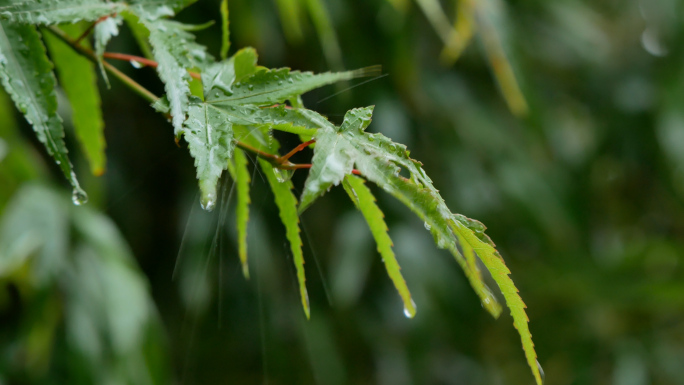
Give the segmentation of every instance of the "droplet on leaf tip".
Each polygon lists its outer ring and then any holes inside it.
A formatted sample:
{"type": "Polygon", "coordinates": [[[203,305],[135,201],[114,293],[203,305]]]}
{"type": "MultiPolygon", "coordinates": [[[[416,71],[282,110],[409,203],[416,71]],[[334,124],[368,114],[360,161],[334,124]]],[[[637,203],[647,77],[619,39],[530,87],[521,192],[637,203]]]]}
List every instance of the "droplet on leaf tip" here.
{"type": "Polygon", "coordinates": [[[74,205],[79,206],[83,205],[88,202],[88,197],[86,193],[82,190],[79,188],[74,188],[72,194],[72,201],[74,205]]]}
{"type": "Polygon", "coordinates": [[[200,201],[201,206],[204,210],[208,211],[212,211],[214,208],[216,203],[215,194],[206,194],[208,195],[202,197],[200,201]]]}
{"type": "Polygon", "coordinates": [[[535,360],[538,368],[541,379],[541,384],[543,385],[545,382],[545,374],[543,369],[538,360],[535,360]]]}
{"type": "Polygon", "coordinates": [[[411,304],[410,308],[406,306],[404,306],[404,313],[405,317],[411,319],[415,317],[416,311],[416,307],[415,303],[411,298],[411,304]]]}

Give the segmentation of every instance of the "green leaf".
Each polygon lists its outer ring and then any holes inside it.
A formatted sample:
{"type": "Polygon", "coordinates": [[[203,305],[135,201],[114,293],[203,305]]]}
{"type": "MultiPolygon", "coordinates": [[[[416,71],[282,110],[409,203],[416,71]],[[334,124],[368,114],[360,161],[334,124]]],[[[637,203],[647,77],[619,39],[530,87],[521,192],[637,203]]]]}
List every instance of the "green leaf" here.
{"type": "Polygon", "coordinates": [[[378,207],[375,202],[375,198],[370,190],[364,183],[363,179],[352,175],[347,175],[342,182],[345,190],[357,208],[361,211],[369,226],[377,245],[377,250],[381,255],[389,276],[393,282],[403,301],[404,305],[404,312],[407,317],[414,318],[416,311],[415,304],[412,299],[410,292],[400,271],[400,267],[392,250],[393,244],[387,232],[388,228],[384,220],[384,214],[378,207]]]}
{"type": "Polygon", "coordinates": [[[101,0],[44,0],[40,1],[20,0],[10,0],[5,3],[6,5],[0,6],[0,18],[11,22],[31,24],[38,24],[45,25],[67,23],[75,23],[81,21],[95,21],[101,17],[114,14],[125,10],[127,6],[124,2],[112,2],[101,0]]]}
{"type": "Polygon", "coordinates": [[[235,149],[234,153],[235,179],[237,186],[237,196],[236,219],[238,235],[238,247],[239,255],[243,270],[243,275],[249,279],[249,270],[247,260],[247,229],[249,218],[249,204],[251,203],[249,194],[251,178],[248,169],[248,161],[244,152],[239,149],[235,149]]]}
{"type": "Polygon", "coordinates": [[[301,24],[301,2],[298,0],[277,0],[276,4],[278,8],[280,18],[283,29],[285,33],[285,36],[290,43],[297,43],[301,42],[303,36],[301,24]]]}
{"type": "Polygon", "coordinates": [[[158,63],[157,72],[164,83],[167,97],[169,101],[175,135],[179,136],[182,131],[182,125],[188,111],[189,99],[191,94],[189,84],[191,80],[188,70],[194,67],[202,68],[214,59],[206,52],[204,47],[194,43],[194,36],[185,30],[183,24],[163,19],[149,20],[155,15],[149,15],[141,18],[143,23],[149,32],[149,40],[152,47],[154,58],[158,63]]]}
{"type": "Polygon", "coordinates": [[[212,210],[215,205],[217,196],[216,185],[221,174],[226,168],[228,163],[231,158],[234,146],[233,140],[232,123],[224,118],[220,111],[205,104],[193,104],[188,111],[189,116],[185,126],[184,138],[188,143],[189,151],[195,160],[195,164],[202,194],[201,199],[202,207],[206,210],[212,210]]]}
{"type": "MultiPolygon", "coordinates": [[[[203,74],[205,98],[204,102],[197,98],[189,99],[188,114],[189,118],[184,122],[183,129],[184,136],[190,145],[197,169],[197,176],[200,182],[201,200],[203,207],[210,209],[214,204],[216,197],[216,184],[222,172],[226,168],[234,147],[233,142],[233,125],[256,126],[264,126],[297,134],[313,135],[315,129],[323,125],[331,125],[325,118],[309,110],[288,108],[282,104],[291,99],[296,99],[303,93],[315,88],[343,79],[347,79],[368,73],[368,69],[338,73],[328,73],[317,75],[310,73],[291,72],[287,68],[276,70],[268,70],[256,65],[256,52],[252,49],[243,49],[227,60],[206,66],[203,74]]],[[[171,105],[171,111],[173,115],[173,102],[168,94],[171,105]]]]}
{"type": "Polygon", "coordinates": [[[226,59],[230,47],[229,26],[229,13],[228,0],[222,0],[220,7],[221,18],[222,22],[222,42],[220,56],[222,60],[226,59]]]}
{"type": "MultiPolygon", "coordinates": [[[[77,53],[61,40],[50,34],[46,34],[44,37],[57,71],[61,86],[69,100],[72,108],[72,119],[76,135],[83,149],[90,164],[91,172],[95,175],[102,175],[105,170],[105,152],[104,123],[102,117],[100,96],[97,86],[97,81],[93,63],[77,53]]],[[[73,37],[79,36],[84,29],[74,25],[63,25],[62,30],[73,37]]]]}
{"type": "Polygon", "coordinates": [[[146,58],[153,60],[154,58],[152,51],[152,48],[149,42],[149,31],[140,20],[138,16],[131,12],[126,11],[121,13],[121,15],[124,19],[132,33],[141,51],[146,58]]]}
{"type": "Polygon", "coordinates": [[[532,371],[538,385],[542,385],[542,380],[537,361],[537,357],[531,335],[528,325],[529,319],[525,311],[526,306],[519,295],[517,289],[509,275],[510,271],[505,264],[503,259],[496,250],[487,236],[486,241],[482,239],[473,230],[469,228],[458,219],[452,222],[452,229],[458,236],[461,241],[461,245],[464,249],[476,250],[478,256],[487,268],[503,294],[512,316],[515,327],[519,332],[527,361],[532,371]]]}
{"type": "Polygon", "coordinates": [[[61,119],[57,114],[57,102],[55,92],[55,78],[39,33],[33,26],[0,22],[0,78],[5,89],[11,96],[15,104],[32,126],[40,142],[44,144],[48,152],[55,160],[74,190],[74,203],[79,204],[84,203],[87,199],[86,194],[80,187],[67,154],[67,150],[63,140],[64,132],[61,119]]]}
{"type": "Polygon", "coordinates": [[[323,51],[326,59],[333,69],[343,69],[342,54],[337,36],[331,22],[330,16],[322,0],[303,0],[306,6],[313,22],[320,40],[323,51]]]}
{"type": "Polygon", "coordinates": [[[381,134],[370,134],[363,131],[371,122],[372,107],[349,110],[340,127],[325,127],[318,130],[311,169],[303,190],[299,212],[303,211],[317,198],[322,195],[331,187],[340,183],[345,175],[351,174],[355,165],[362,175],[393,195],[418,215],[430,229],[438,246],[449,250],[461,266],[484,306],[493,316],[498,317],[502,309],[491,292],[484,283],[475,263],[470,263],[459,251],[457,240],[451,229],[452,215],[448,208],[428,177],[417,162],[409,158],[405,146],[393,142],[381,134]],[[401,167],[410,173],[411,179],[400,176],[401,167]]]}
{"type": "Polygon", "coordinates": [[[119,26],[124,21],[120,15],[115,17],[109,17],[98,22],[95,26],[94,31],[95,53],[98,60],[101,73],[109,89],[109,83],[107,75],[102,62],[103,55],[107,44],[111,38],[118,35],[119,31],[119,26]]]}
{"type": "Polygon", "coordinates": [[[286,229],[286,236],[290,245],[297,274],[302,305],[307,319],[310,319],[310,309],[308,295],[305,283],[304,260],[302,250],[302,242],[300,237],[299,222],[299,218],[297,214],[297,201],[291,190],[292,188],[292,182],[288,180],[282,182],[278,180],[277,170],[269,163],[263,159],[259,159],[259,163],[267,178],[268,182],[275,197],[275,202],[278,207],[281,220],[286,229]]]}
{"type": "Polygon", "coordinates": [[[309,176],[306,181],[300,207],[300,212],[334,184],[338,184],[345,176],[351,174],[354,166],[367,178],[401,201],[422,219],[433,235],[438,247],[449,250],[461,266],[483,305],[493,316],[498,317],[501,311],[500,305],[484,283],[477,264],[478,257],[488,269],[503,294],[521,338],[526,357],[537,382],[541,385],[541,379],[536,362],[536,355],[527,323],[528,319],[524,311],[525,306],[509,276],[510,272],[484,231],[484,225],[461,215],[452,214],[430,180],[417,162],[409,158],[405,146],[397,144],[380,134],[369,134],[364,131],[370,122],[372,108],[363,108],[349,111],[340,127],[323,127],[316,132],[317,140],[309,176]],[[410,173],[410,179],[399,175],[402,169],[410,173]]]}

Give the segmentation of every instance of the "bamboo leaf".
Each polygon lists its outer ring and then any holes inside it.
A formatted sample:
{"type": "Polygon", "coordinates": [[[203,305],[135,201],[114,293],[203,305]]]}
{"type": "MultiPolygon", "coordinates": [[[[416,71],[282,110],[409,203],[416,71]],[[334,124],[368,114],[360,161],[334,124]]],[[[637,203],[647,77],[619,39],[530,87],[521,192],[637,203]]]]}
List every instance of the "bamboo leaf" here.
{"type": "MultiPolygon", "coordinates": [[[[73,111],[72,118],[76,135],[90,164],[91,172],[95,175],[102,175],[105,170],[105,152],[104,123],[102,118],[101,103],[94,66],[90,61],[73,51],[67,44],[50,34],[46,34],[44,37],[55,65],[61,86],[69,100],[73,111]]],[[[63,25],[62,30],[73,37],[79,36],[84,30],[74,25],[63,25]]]]}
{"type": "Polygon", "coordinates": [[[251,178],[248,169],[248,161],[244,152],[239,149],[235,149],[234,154],[235,180],[237,184],[237,198],[236,217],[238,236],[238,250],[245,278],[249,278],[249,270],[247,260],[247,228],[249,219],[250,189],[251,178]]]}
{"type": "Polygon", "coordinates": [[[220,56],[222,60],[226,59],[230,47],[229,26],[229,13],[228,0],[222,0],[220,8],[221,17],[222,21],[222,44],[221,49],[220,56]]]}
{"type": "Polygon", "coordinates": [[[344,68],[341,51],[338,39],[331,21],[329,13],[322,0],[303,0],[306,6],[313,22],[320,40],[323,51],[326,59],[333,69],[338,70],[344,68]]]}
{"type": "Polygon", "coordinates": [[[259,158],[259,163],[267,178],[268,182],[275,197],[275,202],[278,207],[281,220],[286,229],[286,236],[289,242],[294,262],[296,268],[302,305],[307,319],[310,319],[310,308],[308,295],[305,283],[304,261],[299,226],[299,218],[297,214],[297,201],[291,190],[293,183],[289,180],[282,182],[278,180],[277,172],[269,162],[259,158]]]}
{"type": "Polygon", "coordinates": [[[300,0],[277,0],[276,3],[282,26],[285,33],[285,36],[290,43],[299,43],[302,39],[303,36],[301,24],[301,5],[300,0]]]}
{"type": "Polygon", "coordinates": [[[0,22],[0,79],[5,89],[9,93],[18,109],[22,112],[27,120],[32,126],[40,142],[44,144],[48,152],[54,159],[73,188],[73,195],[74,203],[79,204],[85,203],[87,196],[80,186],[73,170],[63,138],[64,132],[61,119],[57,114],[57,102],[55,92],[55,78],[39,34],[34,26],[0,22]]]}
{"type": "Polygon", "coordinates": [[[125,10],[127,6],[124,2],[112,2],[101,0],[44,0],[40,1],[30,0],[7,0],[4,5],[0,6],[0,19],[4,19],[11,22],[31,24],[38,24],[45,25],[67,23],[75,23],[81,21],[94,21],[104,16],[111,15],[125,10]]]}
{"type": "Polygon", "coordinates": [[[381,255],[389,276],[393,282],[403,301],[404,305],[404,312],[407,317],[414,318],[416,311],[415,304],[412,299],[410,292],[400,271],[401,269],[392,250],[393,244],[387,232],[388,228],[384,220],[384,214],[378,207],[375,202],[375,198],[370,190],[364,183],[362,179],[353,175],[346,175],[343,181],[344,188],[355,205],[362,213],[367,222],[377,244],[377,250],[381,255]]]}

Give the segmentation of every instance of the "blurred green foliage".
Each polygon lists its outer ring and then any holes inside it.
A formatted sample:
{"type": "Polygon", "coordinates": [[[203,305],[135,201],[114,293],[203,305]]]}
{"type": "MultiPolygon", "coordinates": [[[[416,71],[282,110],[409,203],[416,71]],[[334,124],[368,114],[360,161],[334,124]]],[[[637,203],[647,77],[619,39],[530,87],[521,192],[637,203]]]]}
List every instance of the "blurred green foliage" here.
{"type": "MultiPolygon", "coordinates": [[[[381,64],[388,76],[319,101],[343,89],[328,88],[305,95],[304,103],[339,123],[348,108],[375,104],[374,123],[369,127],[409,146],[413,158],[421,160],[452,210],[483,221],[506,261],[528,307],[530,326],[547,384],[683,384],[684,380],[684,76],[684,5],[677,1],[479,0],[489,13],[529,108],[525,116],[512,114],[490,70],[485,38],[477,33],[452,67],[439,64],[445,44],[418,4],[408,1],[321,1],[327,23],[308,13],[315,1],[230,0],[232,50],[254,45],[267,67],[285,66],[314,71],[381,64]],[[341,52],[341,63],[331,62],[330,33],[321,31],[329,23],[341,52]]],[[[249,241],[251,280],[243,280],[232,221],[217,221],[222,211],[232,218],[231,181],[223,181],[226,203],[212,215],[198,209],[192,160],[174,144],[171,127],[120,84],[113,82],[111,91],[101,86],[107,139],[107,174],[86,179],[87,166],[75,143],[68,143],[92,202],[76,209],[62,193],[69,190],[4,95],[0,99],[0,251],[13,250],[11,267],[3,256],[0,301],[0,381],[11,383],[142,383],[137,375],[156,383],[179,383],[414,384],[533,384],[516,333],[507,314],[496,322],[484,311],[451,256],[435,248],[429,232],[406,209],[378,191],[402,271],[419,310],[415,319],[407,320],[365,223],[341,189],[334,190],[302,216],[312,317],[307,323],[299,310],[296,280],[284,234],[263,178],[254,173],[249,241]],[[145,276],[132,262],[132,253],[145,276]]],[[[220,18],[219,1],[202,0],[179,15],[180,20],[197,24],[220,18]]],[[[120,64],[123,70],[160,95],[162,88],[153,71],[120,64]]],[[[108,50],[138,54],[133,34],[124,28],[108,50]]],[[[217,55],[221,45],[220,26],[197,32],[198,40],[217,55]]],[[[456,2],[441,2],[445,15],[453,22],[456,2]]],[[[302,187],[303,173],[294,176],[295,187],[302,187]]]]}

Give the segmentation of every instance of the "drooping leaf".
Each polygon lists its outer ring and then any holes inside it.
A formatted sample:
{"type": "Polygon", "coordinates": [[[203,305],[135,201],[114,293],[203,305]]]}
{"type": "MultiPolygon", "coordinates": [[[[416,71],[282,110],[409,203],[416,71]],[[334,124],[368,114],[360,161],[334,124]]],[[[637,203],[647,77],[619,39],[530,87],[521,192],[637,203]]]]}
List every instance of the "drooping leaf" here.
{"type": "Polygon", "coordinates": [[[154,57],[158,64],[157,71],[165,86],[166,93],[169,103],[173,126],[177,137],[182,131],[182,126],[188,112],[189,98],[191,94],[189,84],[191,80],[188,70],[194,67],[202,68],[214,59],[207,53],[204,47],[194,43],[194,36],[185,30],[183,24],[163,19],[150,20],[153,16],[141,16],[141,20],[149,32],[149,40],[152,47],[154,57]]]}
{"type": "Polygon", "coordinates": [[[525,311],[526,306],[519,295],[517,289],[509,275],[510,271],[505,264],[504,260],[495,249],[491,240],[487,237],[488,242],[482,239],[471,229],[467,227],[459,219],[452,221],[452,229],[458,236],[461,241],[461,247],[467,247],[476,251],[477,255],[487,268],[493,278],[496,282],[505,298],[507,306],[509,307],[514,324],[520,335],[526,358],[535,378],[537,385],[542,385],[542,379],[537,361],[537,357],[531,335],[528,325],[529,319],[525,311]]]}
{"type": "Polygon", "coordinates": [[[346,114],[342,125],[338,128],[331,125],[323,127],[317,131],[312,167],[304,186],[299,211],[303,211],[318,197],[322,195],[331,187],[340,183],[345,175],[351,174],[355,165],[362,175],[394,196],[418,215],[430,229],[439,247],[448,249],[460,264],[471,284],[480,298],[484,307],[496,318],[502,309],[491,292],[486,286],[476,265],[469,263],[459,250],[457,240],[449,226],[453,220],[451,213],[436,189],[432,186],[432,182],[422,169],[419,163],[409,158],[405,146],[393,142],[381,134],[370,134],[363,131],[371,123],[372,107],[351,110],[346,114]],[[399,173],[402,168],[409,172],[411,179],[404,178],[399,173]]]}
{"type": "MultiPolygon", "coordinates": [[[[105,152],[104,123],[102,117],[100,95],[97,87],[96,76],[93,63],[75,52],[65,43],[51,34],[46,34],[44,38],[57,71],[61,86],[69,100],[72,110],[72,119],[76,135],[90,164],[91,172],[95,175],[102,175],[105,170],[105,152]]],[[[72,37],[78,37],[84,30],[76,25],[65,25],[60,28],[72,37]]]]}
{"type": "Polygon", "coordinates": [[[334,184],[338,184],[346,175],[350,175],[354,166],[367,178],[398,199],[420,217],[433,235],[438,247],[448,249],[459,263],[485,308],[496,317],[501,313],[501,307],[483,281],[477,262],[478,256],[487,268],[502,292],[520,335],[527,360],[538,383],[542,384],[531,337],[527,323],[528,319],[524,311],[525,306],[508,274],[510,273],[491,241],[484,233],[484,225],[461,215],[452,214],[430,180],[417,162],[409,158],[405,146],[393,143],[381,134],[369,134],[364,132],[370,121],[372,108],[350,110],[339,128],[326,126],[316,132],[317,140],[309,176],[305,184],[300,211],[334,184]],[[402,169],[410,173],[410,179],[399,175],[402,169]]]}
{"type": "Polygon", "coordinates": [[[10,23],[2,21],[0,25],[0,79],[5,89],[9,93],[18,109],[22,112],[27,120],[32,126],[40,142],[44,144],[49,154],[53,157],[74,190],[74,202],[78,204],[84,203],[87,198],[86,194],[80,187],[67,154],[67,150],[63,140],[64,132],[61,118],[57,114],[57,102],[55,92],[55,79],[52,68],[39,34],[34,26],[10,23]]]}
{"type": "Polygon", "coordinates": [[[40,1],[22,0],[7,0],[0,7],[0,19],[4,19],[11,22],[31,24],[38,24],[45,25],[67,23],[76,23],[80,21],[95,21],[101,17],[111,15],[125,10],[127,6],[124,2],[113,2],[102,0],[44,0],[40,1]]]}
{"type": "MultiPolygon", "coordinates": [[[[206,66],[203,75],[205,100],[191,99],[187,108],[189,117],[184,123],[183,130],[184,136],[189,144],[197,167],[197,176],[200,182],[201,198],[202,205],[206,208],[214,207],[212,203],[216,198],[216,184],[232,153],[233,125],[257,126],[264,125],[274,129],[309,135],[322,124],[329,124],[325,118],[309,110],[288,108],[281,104],[289,100],[298,98],[301,94],[315,88],[338,81],[368,74],[368,69],[335,73],[314,74],[291,71],[287,68],[271,70],[256,66],[256,52],[252,49],[243,49],[227,60],[206,66]]],[[[174,114],[172,101],[171,113],[174,114]]]]}
{"type": "Polygon", "coordinates": [[[440,58],[443,63],[450,66],[456,62],[472,39],[475,29],[475,16],[476,0],[457,0],[456,15],[454,24],[444,48],[440,54],[440,58]]]}
{"type": "Polygon", "coordinates": [[[305,282],[304,261],[299,226],[299,218],[297,212],[297,201],[292,192],[292,182],[288,180],[282,182],[278,180],[278,173],[270,163],[262,159],[259,159],[260,166],[267,178],[268,182],[275,197],[275,202],[278,207],[281,220],[286,229],[286,236],[288,240],[296,269],[302,305],[307,319],[310,319],[310,311],[309,300],[305,282]]]}
{"type": "Polygon", "coordinates": [[[141,22],[139,17],[130,11],[120,13],[124,19],[127,25],[131,31],[138,45],[144,56],[148,59],[155,60],[152,52],[152,48],[149,42],[149,31],[141,22]]]}
{"type": "Polygon", "coordinates": [[[243,275],[249,279],[249,270],[247,260],[247,229],[249,218],[249,205],[251,202],[249,192],[251,179],[248,169],[248,161],[244,152],[240,149],[234,149],[235,181],[237,185],[237,198],[236,217],[238,236],[238,250],[243,270],[243,275]]]}
{"type": "Polygon", "coordinates": [[[400,271],[400,267],[392,250],[393,244],[387,232],[388,228],[384,220],[384,214],[378,207],[375,202],[375,198],[370,190],[364,183],[363,179],[352,175],[346,175],[343,181],[344,188],[357,208],[360,210],[369,226],[377,245],[377,250],[381,255],[389,276],[393,282],[403,301],[404,305],[404,312],[407,317],[414,318],[416,311],[415,304],[412,299],[410,292],[400,271]]]}
{"type": "Polygon", "coordinates": [[[94,31],[95,52],[98,60],[101,73],[108,87],[109,87],[109,81],[101,61],[107,44],[111,38],[117,36],[119,32],[119,25],[121,25],[123,21],[121,16],[118,15],[113,17],[109,17],[95,24],[94,31]]]}
{"type": "Polygon", "coordinates": [[[229,13],[228,0],[222,0],[221,4],[220,9],[222,24],[222,42],[220,56],[222,60],[226,60],[230,46],[229,23],[229,13]]]}

